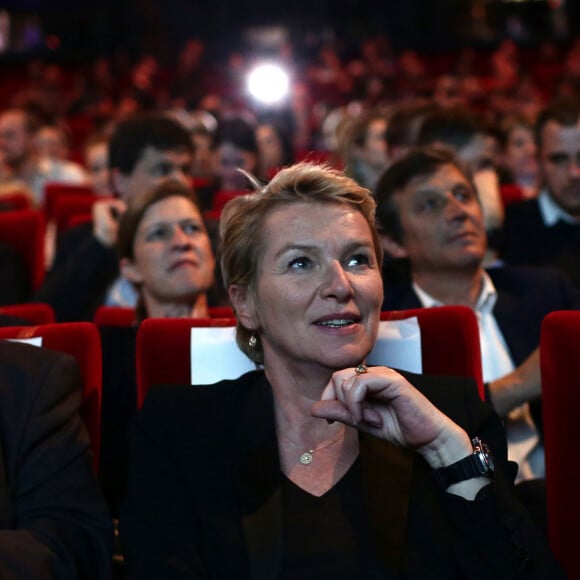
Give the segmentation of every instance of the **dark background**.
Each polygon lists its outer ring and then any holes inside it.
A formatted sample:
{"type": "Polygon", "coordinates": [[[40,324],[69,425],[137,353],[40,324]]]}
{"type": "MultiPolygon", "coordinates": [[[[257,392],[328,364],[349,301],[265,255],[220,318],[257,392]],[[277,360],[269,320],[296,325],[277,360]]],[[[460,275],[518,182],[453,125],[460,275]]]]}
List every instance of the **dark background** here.
{"type": "Polygon", "coordinates": [[[283,26],[288,36],[307,48],[329,39],[347,49],[366,35],[386,34],[396,50],[411,48],[423,51],[452,50],[465,45],[491,46],[506,37],[512,37],[522,44],[534,45],[546,39],[566,43],[577,33],[580,0],[565,0],[560,9],[565,24],[564,29],[554,24],[555,8],[562,0],[529,0],[525,3],[494,0],[141,0],[3,0],[0,4],[11,16],[10,44],[2,58],[17,58],[34,52],[49,53],[63,60],[80,60],[123,50],[133,56],[151,51],[161,58],[171,58],[188,37],[200,38],[205,42],[212,56],[218,58],[244,45],[248,27],[283,26]]]}

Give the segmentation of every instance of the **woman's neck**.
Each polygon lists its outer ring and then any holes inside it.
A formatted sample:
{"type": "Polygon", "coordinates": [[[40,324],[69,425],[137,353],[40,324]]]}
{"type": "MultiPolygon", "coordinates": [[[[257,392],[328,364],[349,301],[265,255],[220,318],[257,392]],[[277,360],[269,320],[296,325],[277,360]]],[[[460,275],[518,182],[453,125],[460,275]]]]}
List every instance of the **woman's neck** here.
{"type": "Polygon", "coordinates": [[[209,316],[207,298],[206,294],[200,294],[191,302],[162,303],[146,296],[144,298],[147,314],[151,318],[203,318],[209,316]]]}

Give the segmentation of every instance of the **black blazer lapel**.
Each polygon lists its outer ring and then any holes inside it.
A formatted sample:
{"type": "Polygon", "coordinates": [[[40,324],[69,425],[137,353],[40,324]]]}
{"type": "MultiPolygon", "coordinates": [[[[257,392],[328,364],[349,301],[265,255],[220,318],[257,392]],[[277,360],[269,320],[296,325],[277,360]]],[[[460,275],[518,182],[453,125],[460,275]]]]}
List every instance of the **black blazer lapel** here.
{"type": "Polygon", "coordinates": [[[252,392],[245,400],[245,407],[241,409],[242,417],[239,441],[248,443],[243,448],[240,473],[240,488],[242,511],[242,523],[252,580],[273,580],[281,575],[283,543],[282,534],[281,475],[275,429],[272,397],[269,385],[263,375],[259,375],[252,392]]]}
{"type": "Polygon", "coordinates": [[[382,560],[387,570],[402,570],[405,561],[407,520],[413,461],[413,453],[409,450],[397,447],[370,436],[361,434],[359,438],[360,456],[363,478],[363,490],[371,533],[375,543],[376,552],[382,560]]]}

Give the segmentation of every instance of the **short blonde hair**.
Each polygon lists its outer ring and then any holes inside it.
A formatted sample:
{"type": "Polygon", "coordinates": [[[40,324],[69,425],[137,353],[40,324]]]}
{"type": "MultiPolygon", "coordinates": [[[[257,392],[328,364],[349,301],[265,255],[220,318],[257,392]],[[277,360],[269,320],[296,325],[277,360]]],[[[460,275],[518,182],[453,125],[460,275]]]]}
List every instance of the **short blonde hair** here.
{"type": "MultiPolygon", "coordinates": [[[[267,185],[261,187],[256,183],[256,191],[233,199],[225,207],[222,213],[220,223],[220,262],[224,284],[227,289],[233,284],[239,285],[245,292],[255,295],[256,290],[259,261],[264,252],[264,236],[263,229],[266,218],[273,210],[281,206],[299,202],[345,204],[356,208],[363,216],[369,225],[371,231],[378,264],[382,262],[382,251],[374,220],[376,204],[369,190],[361,186],[341,172],[324,165],[318,165],[310,163],[300,163],[281,170],[267,185]]],[[[238,321],[236,335],[237,342],[242,351],[258,364],[263,363],[263,353],[260,341],[252,349],[247,345],[253,331],[246,328],[238,321]]]]}

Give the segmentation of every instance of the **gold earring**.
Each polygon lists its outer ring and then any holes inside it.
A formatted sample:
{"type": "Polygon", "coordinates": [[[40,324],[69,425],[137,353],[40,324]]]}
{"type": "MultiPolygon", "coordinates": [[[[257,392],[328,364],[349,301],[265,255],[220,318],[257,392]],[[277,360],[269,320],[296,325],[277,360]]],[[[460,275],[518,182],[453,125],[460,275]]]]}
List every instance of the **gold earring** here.
{"type": "Polygon", "coordinates": [[[249,339],[248,342],[248,346],[253,349],[254,348],[256,347],[257,343],[257,339],[255,335],[256,334],[252,334],[249,339]]]}

